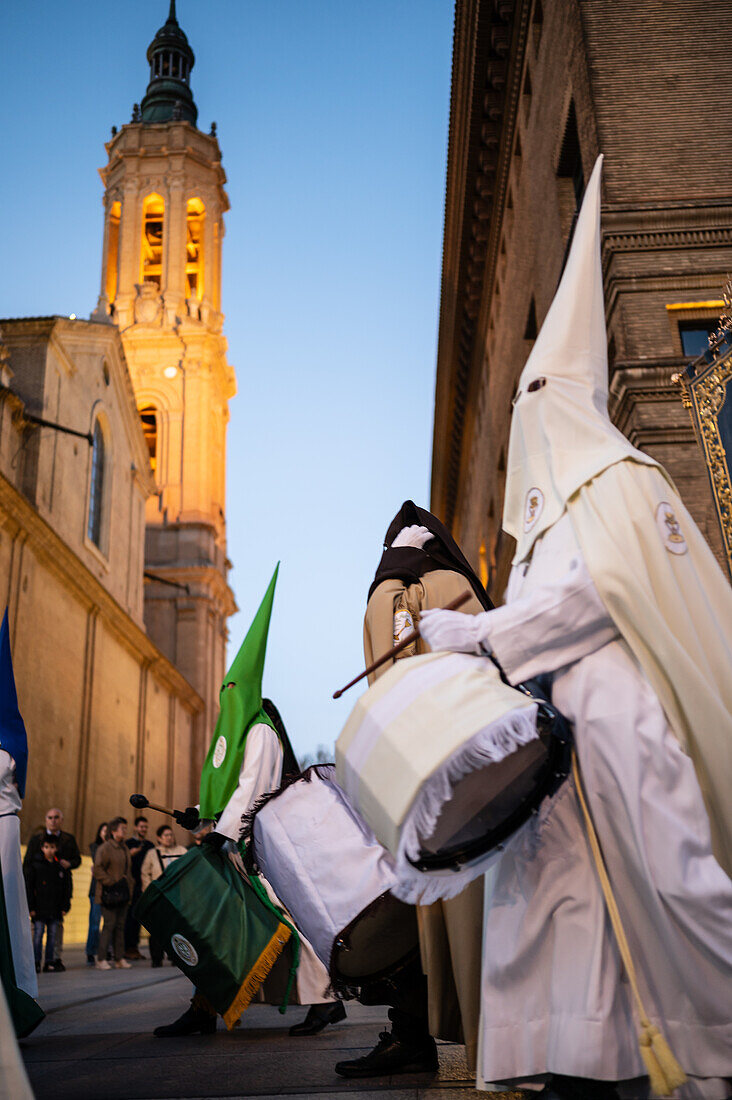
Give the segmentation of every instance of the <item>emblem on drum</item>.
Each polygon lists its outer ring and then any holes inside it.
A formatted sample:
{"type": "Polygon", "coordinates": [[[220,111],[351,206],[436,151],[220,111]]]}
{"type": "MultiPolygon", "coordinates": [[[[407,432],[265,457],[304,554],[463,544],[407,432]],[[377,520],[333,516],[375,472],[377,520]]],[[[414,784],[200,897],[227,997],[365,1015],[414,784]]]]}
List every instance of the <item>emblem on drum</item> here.
{"type": "Polygon", "coordinates": [[[184,964],[190,967],[195,967],[198,963],[198,955],[195,949],[188,939],[179,934],[174,934],[171,938],[171,946],[184,964]]]}
{"type": "Polygon", "coordinates": [[[223,762],[225,758],[227,750],[227,743],[226,738],[222,735],[220,735],[216,742],[213,755],[212,762],[214,768],[219,768],[223,762]]]}
{"type": "Polygon", "coordinates": [[[687,544],[672,506],[669,502],[663,501],[656,508],[656,520],[658,528],[667,550],[676,555],[681,555],[686,553],[688,549],[687,544]]]}
{"type": "Polygon", "coordinates": [[[414,630],[414,623],[411,615],[408,609],[402,609],[394,612],[393,637],[393,645],[398,644],[406,634],[414,630]]]}
{"type": "Polygon", "coordinates": [[[533,487],[528,490],[525,503],[524,532],[527,533],[531,531],[537,522],[543,510],[544,504],[544,496],[541,490],[537,487],[533,487]]]}

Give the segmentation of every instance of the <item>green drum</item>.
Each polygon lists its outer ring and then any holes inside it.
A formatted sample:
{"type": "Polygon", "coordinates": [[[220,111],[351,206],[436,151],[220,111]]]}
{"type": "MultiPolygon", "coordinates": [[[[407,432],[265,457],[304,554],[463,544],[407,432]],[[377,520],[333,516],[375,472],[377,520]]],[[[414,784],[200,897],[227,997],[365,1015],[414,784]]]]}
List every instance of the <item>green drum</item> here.
{"type": "Polygon", "coordinates": [[[264,898],[233,859],[204,845],[194,848],[167,868],[164,874],[146,889],[135,908],[134,915],[156,940],[165,945],[175,963],[222,1016],[228,1028],[232,1028],[274,965],[292,932],[274,907],[264,898]]]}

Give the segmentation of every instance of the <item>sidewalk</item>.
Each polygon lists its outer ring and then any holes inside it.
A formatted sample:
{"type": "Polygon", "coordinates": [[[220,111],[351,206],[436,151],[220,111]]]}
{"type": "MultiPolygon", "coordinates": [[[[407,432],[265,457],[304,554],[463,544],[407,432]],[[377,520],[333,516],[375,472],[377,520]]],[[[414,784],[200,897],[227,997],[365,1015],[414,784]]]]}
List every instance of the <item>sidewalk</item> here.
{"type": "Polygon", "coordinates": [[[242,1016],[242,1026],[229,1034],[221,1023],[215,1036],[160,1040],[152,1036],[154,1026],[174,1020],[189,1003],[191,985],[175,967],[152,969],[147,961],[135,963],[130,970],[102,972],[86,968],[82,950],[69,948],[65,953],[66,974],[39,974],[39,998],[48,1018],[22,1046],[25,1063],[37,1100],[212,1100],[216,1097],[255,1099],[276,1096],[348,1098],[362,1100],[382,1092],[391,1100],[489,1100],[494,1094],[476,1092],[466,1070],[462,1048],[440,1043],[440,1072],[437,1078],[417,1075],[349,1082],[338,1077],[332,1069],[336,1061],[368,1052],[386,1023],[386,1009],[362,1007],[349,1001],[347,1020],[312,1038],[290,1038],[286,1029],[304,1016],[305,1008],[290,1008],[284,1017],[272,1006],[254,1005],[242,1016]]]}

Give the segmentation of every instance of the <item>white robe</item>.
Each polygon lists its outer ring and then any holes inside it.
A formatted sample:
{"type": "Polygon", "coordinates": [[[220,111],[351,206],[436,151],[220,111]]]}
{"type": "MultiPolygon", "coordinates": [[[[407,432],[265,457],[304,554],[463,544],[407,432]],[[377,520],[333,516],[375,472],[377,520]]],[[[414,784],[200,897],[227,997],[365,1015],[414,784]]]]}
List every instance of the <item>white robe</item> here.
{"type": "MultiPolygon", "coordinates": [[[[692,761],[683,753],[645,676],[605,610],[586,567],[566,514],[537,541],[530,564],[513,569],[504,606],[490,613],[489,642],[513,684],[543,672],[553,673],[553,702],[573,724],[583,780],[650,1018],[661,1028],[691,1081],[677,1093],[683,1099],[725,1100],[730,1091],[721,1079],[732,1075],[732,883],[712,856],[709,825],[692,761]]],[[[487,883],[478,1082],[541,1080],[548,1073],[607,1080],[628,1080],[646,1075],[637,1042],[638,1026],[588,844],[571,777],[512,841],[487,883]]]]}
{"type": "MultiPolygon", "coordinates": [[[[279,738],[274,730],[267,724],[257,723],[248,732],[238,785],[221,814],[214,830],[234,840],[238,840],[242,827],[242,817],[249,812],[258,799],[280,786],[282,774],[283,752],[279,738]]],[[[301,953],[293,995],[294,999],[301,1004],[330,1003],[334,997],[328,993],[330,982],[328,972],[316,955],[309,941],[301,935],[301,953]]],[[[281,905],[269,883],[263,878],[263,882],[272,901],[277,905],[281,905]]],[[[263,988],[266,995],[267,982],[263,988]]]]}
{"type": "Polygon", "coordinates": [[[6,909],[8,919],[16,983],[18,987],[35,999],[38,995],[33,949],[31,927],[20,852],[20,823],[17,815],[23,805],[15,781],[15,760],[5,751],[0,749],[0,816],[0,853],[6,909]]]}

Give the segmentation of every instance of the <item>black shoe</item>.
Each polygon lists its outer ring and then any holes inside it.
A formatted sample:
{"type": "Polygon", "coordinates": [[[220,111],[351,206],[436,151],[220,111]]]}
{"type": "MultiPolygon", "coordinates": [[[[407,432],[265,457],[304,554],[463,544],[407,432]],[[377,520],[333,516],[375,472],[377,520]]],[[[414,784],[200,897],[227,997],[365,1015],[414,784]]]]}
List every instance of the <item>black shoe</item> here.
{"type": "Polygon", "coordinates": [[[216,1031],[217,1017],[191,1006],[175,1021],[169,1025],[165,1025],[155,1028],[153,1034],[157,1037],[170,1037],[190,1035],[198,1033],[205,1034],[212,1034],[216,1031]]]}
{"type": "Polygon", "coordinates": [[[323,1030],[327,1025],[339,1022],[346,1018],[346,1011],[342,1002],[338,1001],[334,1003],[311,1005],[304,1020],[298,1024],[292,1026],[288,1032],[292,1036],[314,1035],[323,1030]]]}
{"type": "Polygon", "coordinates": [[[345,1078],[359,1078],[383,1076],[404,1073],[436,1073],[439,1065],[435,1042],[430,1036],[418,1045],[408,1044],[398,1039],[391,1032],[381,1032],[377,1046],[369,1054],[353,1060],[338,1062],[335,1067],[335,1072],[345,1078]]]}
{"type": "MultiPolygon", "coordinates": [[[[55,964],[53,963],[45,962],[42,969],[44,973],[50,972],[55,970],[55,964]]],[[[39,968],[37,966],[37,971],[39,968]]]]}
{"type": "Polygon", "coordinates": [[[94,955],[87,955],[87,967],[95,967],[96,959],[94,955]]]}
{"type": "Polygon", "coordinates": [[[163,963],[160,961],[152,960],[151,965],[153,968],[157,968],[162,967],[163,963]]]}
{"type": "Polygon", "coordinates": [[[35,965],[35,969],[36,973],[40,973],[41,969],[41,967],[39,963],[36,963],[35,965]]]}
{"type": "Polygon", "coordinates": [[[65,972],[66,968],[62,961],[60,959],[56,959],[50,966],[53,971],[60,972],[65,972]]]}
{"type": "Polygon", "coordinates": [[[620,1100],[615,1087],[615,1083],[555,1075],[551,1081],[539,1095],[542,1100],[620,1100]]]}

